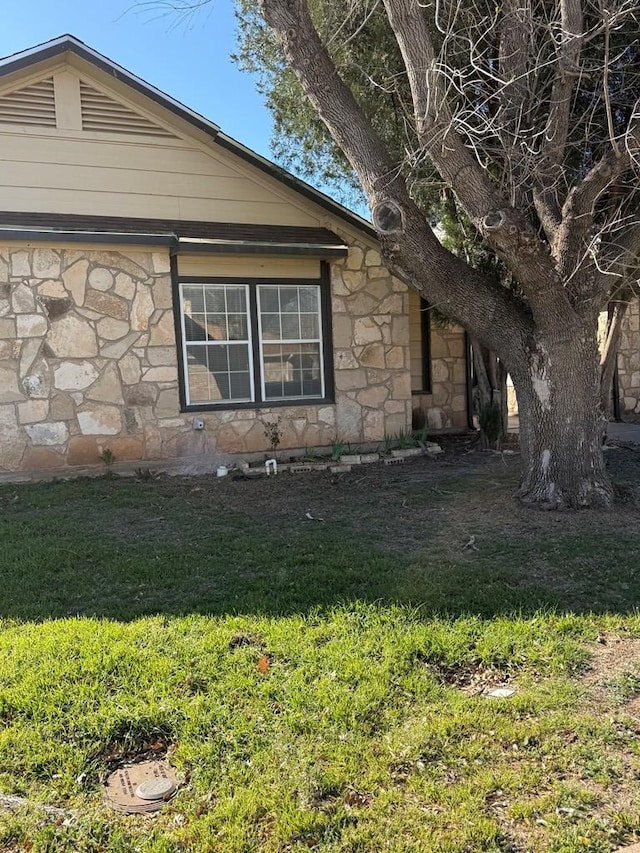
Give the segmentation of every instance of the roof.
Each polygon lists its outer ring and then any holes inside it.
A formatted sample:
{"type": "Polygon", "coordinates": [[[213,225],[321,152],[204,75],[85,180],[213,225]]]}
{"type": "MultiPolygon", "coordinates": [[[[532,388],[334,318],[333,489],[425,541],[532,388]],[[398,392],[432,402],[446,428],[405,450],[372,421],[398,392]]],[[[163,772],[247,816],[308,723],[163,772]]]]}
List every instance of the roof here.
{"type": "Polygon", "coordinates": [[[376,232],[369,222],[335,201],[325,194],[223,133],[220,127],[87,45],[71,34],[65,34],[49,41],[0,59],[0,79],[9,74],[32,67],[48,59],[70,52],[129,86],[199,130],[205,132],[214,142],[326,210],[371,237],[377,238],[376,232]]]}
{"type": "Polygon", "coordinates": [[[85,241],[117,236],[123,243],[145,242],[172,246],[186,252],[209,252],[271,254],[295,254],[322,257],[343,256],[347,254],[347,248],[343,241],[330,230],[319,227],[311,227],[173,220],[67,214],[7,212],[0,212],[0,235],[14,239],[41,240],[53,234],[60,239],[70,241],[85,241]]]}

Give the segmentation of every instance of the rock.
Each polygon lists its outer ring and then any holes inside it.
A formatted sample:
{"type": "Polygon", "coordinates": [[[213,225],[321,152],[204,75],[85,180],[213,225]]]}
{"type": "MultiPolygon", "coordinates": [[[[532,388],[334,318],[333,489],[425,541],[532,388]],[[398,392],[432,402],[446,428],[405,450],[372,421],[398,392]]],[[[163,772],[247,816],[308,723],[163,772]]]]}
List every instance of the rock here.
{"type": "Polygon", "coordinates": [[[65,287],[71,294],[77,306],[83,306],[87,280],[88,260],[81,259],[74,263],[63,273],[62,277],[65,287]]]}
{"type": "Polygon", "coordinates": [[[45,312],[50,319],[53,320],[63,316],[65,314],[73,307],[73,302],[71,298],[67,297],[59,297],[43,296],[40,301],[42,302],[45,312]]]}
{"type": "Polygon", "coordinates": [[[150,289],[143,284],[138,285],[137,293],[133,302],[131,312],[131,329],[137,331],[144,331],[148,329],[150,319],[154,312],[155,308],[150,289]]]}
{"type": "Polygon", "coordinates": [[[141,373],[140,363],[138,357],[132,353],[129,353],[118,362],[123,384],[132,385],[137,383],[140,381],[141,373]]]}
{"type": "Polygon", "coordinates": [[[26,444],[26,438],[17,423],[15,405],[0,405],[0,447],[2,451],[0,455],[0,469],[12,471],[19,469],[26,444]]]}
{"type": "Polygon", "coordinates": [[[34,292],[27,284],[21,283],[14,286],[11,296],[11,303],[14,314],[29,313],[34,313],[36,310],[36,304],[34,292]]]}
{"type": "Polygon", "coordinates": [[[35,278],[46,279],[54,279],[60,277],[61,265],[60,256],[54,251],[48,248],[38,248],[33,251],[32,273],[35,278]]]}
{"type": "Polygon", "coordinates": [[[76,436],[70,439],[67,455],[67,464],[73,466],[95,465],[100,462],[100,451],[98,447],[97,439],[86,436],[76,436]]]}
{"type": "Polygon", "coordinates": [[[114,343],[102,345],[100,349],[100,355],[107,358],[119,359],[140,339],[140,334],[136,332],[132,332],[122,339],[114,343]]]}
{"type": "Polygon", "coordinates": [[[123,299],[113,294],[104,293],[94,290],[88,290],[85,297],[85,307],[95,311],[101,315],[113,318],[117,320],[127,320],[129,316],[129,307],[127,302],[123,299]]]}
{"type": "Polygon", "coordinates": [[[370,317],[365,317],[356,319],[354,325],[354,343],[357,345],[364,345],[382,340],[382,334],[380,329],[370,317]]]}
{"type": "Polygon", "coordinates": [[[177,367],[168,367],[155,367],[147,369],[143,374],[143,382],[173,382],[177,381],[177,367]]]}
{"type": "Polygon", "coordinates": [[[116,340],[124,338],[130,330],[129,323],[125,321],[114,319],[110,317],[106,317],[96,323],[96,327],[100,338],[108,340],[116,340]]]}
{"type": "Polygon", "coordinates": [[[99,373],[93,363],[88,361],[75,362],[63,361],[54,369],[54,386],[60,390],[80,390],[89,387],[98,377],[99,373]]]}
{"type": "Polygon", "coordinates": [[[149,342],[151,346],[162,346],[175,344],[174,314],[170,311],[165,311],[162,315],[157,323],[150,328],[150,340],[149,342]]]}
{"type": "Polygon", "coordinates": [[[29,262],[29,253],[26,251],[15,251],[10,254],[11,271],[11,275],[15,277],[29,277],[31,274],[31,270],[29,262]]]}
{"type": "Polygon", "coordinates": [[[83,410],[77,412],[77,418],[82,435],[115,435],[120,433],[122,429],[122,418],[120,409],[114,406],[96,405],[91,407],[87,404],[83,410]]]}
{"type": "Polygon", "coordinates": [[[108,291],[114,286],[114,277],[110,270],[102,267],[97,267],[89,273],[88,281],[91,288],[100,291],[108,291]]]}
{"type": "Polygon", "coordinates": [[[485,693],[486,698],[496,698],[501,699],[510,698],[515,695],[515,690],[510,688],[504,687],[497,687],[492,689],[485,693]]]}
{"type": "Polygon", "coordinates": [[[35,423],[43,421],[47,418],[49,411],[49,402],[45,399],[40,400],[29,400],[23,403],[18,403],[18,418],[20,424],[35,423]]]}
{"type": "Polygon", "coordinates": [[[63,422],[50,422],[25,426],[25,430],[31,439],[33,445],[43,445],[48,446],[65,444],[69,436],[67,425],[63,422]]]}
{"type": "Polygon", "coordinates": [[[0,403],[6,403],[24,400],[25,395],[18,385],[17,364],[9,362],[0,365],[0,403]]]}
{"type": "Polygon", "coordinates": [[[55,356],[59,358],[80,358],[93,357],[99,354],[95,332],[90,323],[72,312],[57,320],[53,321],[47,338],[47,344],[55,356]]]}
{"type": "Polygon", "coordinates": [[[63,285],[59,280],[48,280],[37,286],[37,293],[42,297],[50,297],[56,299],[61,299],[68,298],[68,294],[63,285]]]}
{"type": "Polygon", "coordinates": [[[48,327],[47,319],[42,314],[18,314],[16,318],[16,333],[18,338],[41,337],[46,334],[48,327]]]}
{"type": "Polygon", "coordinates": [[[98,380],[89,388],[85,394],[86,399],[118,404],[124,404],[121,387],[120,378],[116,365],[112,362],[109,362],[98,380]]]}

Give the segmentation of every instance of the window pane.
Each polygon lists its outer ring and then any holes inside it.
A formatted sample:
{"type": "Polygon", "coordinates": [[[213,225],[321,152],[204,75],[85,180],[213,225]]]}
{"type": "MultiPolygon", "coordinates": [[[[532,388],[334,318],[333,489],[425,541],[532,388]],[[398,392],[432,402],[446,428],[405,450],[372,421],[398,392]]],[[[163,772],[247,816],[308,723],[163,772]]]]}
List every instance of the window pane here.
{"type": "Polygon", "coordinates": [[[282,313],[298,313],[299,309],[298,287],[284,286],[279,288],[281,309],[280,309],[282,313]]]}
{"type": "Polygon", "coordinates": [[[228,340],[247,340],[248,334],[247,318],[246,314],[234,314],[228,314],[228,340]]]}
{"type": "Polygon", "coordinates": [[[279,339],[282,337],[281,332],[280,316],[276,314],[263,314],[261,318],[262,332],[263,338],[268,339],[279,339]]]}
{"type": "Polygon", "coordinates": [[[317,314],[300,314],[301,332],[301,338],[319,338],[319,326],[317,314]]]}
{"type": "Polygon", "coordinates": [[[209,339],[216,340],[227,340],[226,318],[224,314],[207,314],[207,331],[209,339]]]}
{"type": "Polygon", "coordinates": [[[218,372],[227,372],[229,369],[228,354],[228,347],[225,345],[219,345],[215,346],[210,346],[205,349],[208,356],[208,365],[210,370],[215,373],[218,372]]]}
{"type": "Polygon", "coordinates": [[[228,347],[228,354],[229,370],[236,372],[248,372],[249,368],[249,357],[248,347],[243,345],[234,345],[228,347]]]}
{"type": "Polygon", "coordinates": [[[186,313],[201,313],[205,311],[204,299],[204,295],[202,286],[185,286],[183,290],[183,300],[186,313]]]}
{"type": "Polygon", "coordinates": [[[230,345],[221,344],[187,346],[187,377],[189,392],[189,401],[193,404],[228,400],[247,401],[251,399],[251,382],[249,364],[249,352],[247,344],[230,345]]]}
{"type": "Polygon", "coordinates": [[[300,337],[299,316],[298,314],[284,314],[282,317],[282,335],[283,339],[297,339],[300,337]]]}
{"type": "Polygon", "coordinates": [[[248,372],[244,373],[230,373],[230,380],[231,384],[230,395],[231,399],[238,400],[245,399],[249,399],[250,395],[250,376],[248,372]]]}
{"type": "Polygon", "coordinates": [[[263,349],[264,363],[265,393],[268,400],[298,397],[322,397],[322,376],[319,344],[283,344],[281,345],[266,345],[263,349]]]}
{"type": "Polygon", "coordinates": [[[195,314],[191,315],[185,314],[185,332],[187,341],[193,341],[206,340],[207,334],[205,323],[205,315],[201,314],[195,314]]]}
{"type": "Polygon", "coordinates": [[[260,286],[260,308],[262,312],[269,313],[279,313],[279,288],[272,286],[260,286]]]}
{"type": "Polygon", "coordinates": [[[301,312],[312,312],[317,313],[319,309],[318,302],[318,288],[315,286],[299,287],[300,307],[301,312]]]}
{"type": "Polygon", "coordinates": [[[227,307],[227,311],[231,313],[242,313],[246,314],[246,292],[244,287],[226,287],[227,307]]]}
{"type": "Polygon", "coordinates": [[[224,314],[226,310],[225,303],[225,290],[224,286],[214,286],[210,285],[205,287],[206,301],[206,309],[208,314],[224,314]]]}

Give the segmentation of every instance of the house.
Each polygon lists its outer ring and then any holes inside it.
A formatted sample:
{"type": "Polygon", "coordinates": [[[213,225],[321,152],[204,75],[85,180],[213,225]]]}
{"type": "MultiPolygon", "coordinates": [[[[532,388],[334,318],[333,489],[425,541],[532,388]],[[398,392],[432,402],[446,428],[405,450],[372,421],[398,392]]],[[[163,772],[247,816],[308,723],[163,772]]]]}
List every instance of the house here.
{"type": "MultiPolygon", "coordinates": [[[[277,424],[283,449],[374,442],[407,429],[420,411],[430,428],[465,427],[469,424],[469,351],[463,330],[435,322],[426,306],[382,265],[375,233],[369,223],[225,135],[218,127],[68,34],[0,61],[0,473],[65,469],[100,464],[100,453],[107,447],[120,462],[180,461],[193,469],[211,467],[221,456],[269,450],[268,424],[277,424]]],[[[624,411],[640,411],[640,353],[636,305],[625,330],[619,380],[624,411]]]]}
{"type": "Polygon", "coordinates": [[[267,451],[266,425],[277,423],[282,448],[329,446],[334,442],[372,442],[411,428],[413,410],[422,409],[429,424],[439,427],[467,425],[467,349],[462,329],[437,327],[417,295],[389,275],[381,260],[374,231],[364,220],[239,144],[211,123],[68,34],[0,62],[0,472],[55,470],[99,464],[105,447],[120,461],[180,460],[191,465],[212,465],[221,455],[267,451]]]}

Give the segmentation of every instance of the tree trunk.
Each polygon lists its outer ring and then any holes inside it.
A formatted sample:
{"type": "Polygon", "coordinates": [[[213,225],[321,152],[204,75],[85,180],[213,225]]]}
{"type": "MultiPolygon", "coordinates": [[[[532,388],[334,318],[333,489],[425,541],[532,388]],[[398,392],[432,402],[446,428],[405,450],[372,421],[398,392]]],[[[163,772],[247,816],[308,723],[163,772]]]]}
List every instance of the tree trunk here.
{"type": "Polygon", "coordinates": [[[522,480],[517,496],[525,504],[550,509],[590,507],[610,508],[613,501],[613,488],[605,467],[602,446],[606,422],[600,406],[600,378],[598,349],[594,321],[592,330],[583,326],[582,335],[556,333],[551,340],[539,337],[529,351],[525,369],[516,368],[512,374],[520,412],[520,443],[523,467],[522,480]]]}

